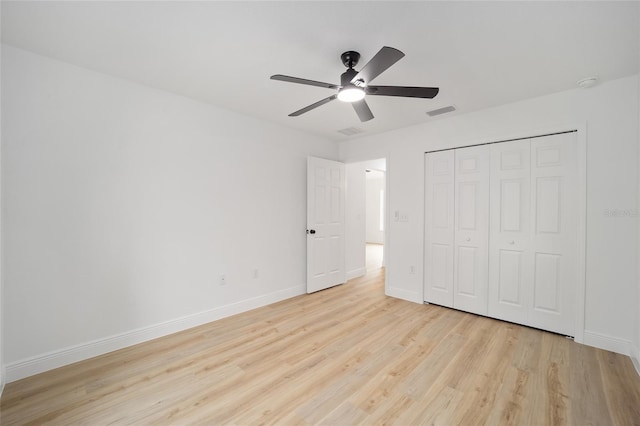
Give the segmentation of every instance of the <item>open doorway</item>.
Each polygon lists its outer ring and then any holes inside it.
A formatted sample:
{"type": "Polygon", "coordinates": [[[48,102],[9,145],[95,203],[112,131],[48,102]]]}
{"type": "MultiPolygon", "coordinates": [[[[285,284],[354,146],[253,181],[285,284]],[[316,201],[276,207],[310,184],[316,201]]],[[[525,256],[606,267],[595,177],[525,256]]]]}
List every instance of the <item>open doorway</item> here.
{"type": "Polygon", "coordinates": [[[369,274],[381,273],[386,263],[385,236],[389,222],[388,217],[388,205],[386,159],[380,159],[346,164],[346,210],[345,221],[346,231],[345,235],[346,245],[346,271],[347,279],[351,279],[369,274]]]}
{"type": "Polygon", "coordinates": [[[385,214],[386,182],[385,172],[378,169],[369,168],[365,169],[366,176],[365,187],[365,227],[366,225],[365,238],[366,247],[365,251],[366,267],[367,273],[384,267],[384,247],[385,225],[385,214]]]}

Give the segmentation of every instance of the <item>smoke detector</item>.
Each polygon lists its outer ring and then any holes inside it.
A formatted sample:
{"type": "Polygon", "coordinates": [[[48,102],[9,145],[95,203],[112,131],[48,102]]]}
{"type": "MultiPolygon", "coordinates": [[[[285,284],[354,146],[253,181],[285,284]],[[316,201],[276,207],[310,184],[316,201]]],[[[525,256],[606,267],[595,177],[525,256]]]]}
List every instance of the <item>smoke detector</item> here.
{"type": "Polygon", "coordinates": [[[599,77],[595,76],[591,76],[593,77],[588,77],[578,80],[576,83],[579,87],[585,89],[593,87],[597,82],[599,77]]]}

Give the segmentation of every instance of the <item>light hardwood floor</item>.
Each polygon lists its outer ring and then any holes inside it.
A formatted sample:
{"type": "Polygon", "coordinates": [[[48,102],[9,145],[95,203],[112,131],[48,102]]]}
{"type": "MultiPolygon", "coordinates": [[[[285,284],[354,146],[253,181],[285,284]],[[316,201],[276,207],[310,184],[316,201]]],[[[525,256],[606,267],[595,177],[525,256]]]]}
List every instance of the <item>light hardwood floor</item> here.
{"type": "Polygon", "coordinates": [[[640,381],[628,357],[577,344],[561,336],[435,306],[425,306],[387,297],[383,295],[382,269],[344,285],[315,294],[302,296],[9,384],[1,399],[1,425],[24,424],[283,424],[389,424],[590,425],[640,425],[640,381]]]}

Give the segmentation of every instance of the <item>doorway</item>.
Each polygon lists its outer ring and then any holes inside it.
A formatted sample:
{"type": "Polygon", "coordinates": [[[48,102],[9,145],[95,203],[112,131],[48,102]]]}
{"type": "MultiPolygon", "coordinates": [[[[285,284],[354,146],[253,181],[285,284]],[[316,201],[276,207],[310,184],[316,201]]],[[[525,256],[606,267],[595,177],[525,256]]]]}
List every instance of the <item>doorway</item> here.
{"type": "Polygon", "coordinates": [[[376,272],[384,272],[384,266],[389,253],[385,248],[385,242],[389,221],[387,183],[388,176],[385,157],[381,159],[350,163],[346,163],[346,218],[345,222],[346,230],[345,238],[346,254],[346,276],[348,280],[376,272]]]}
{"type": "Polygon", "coordinates": [[[367,275],[382,273],[383,278],[387,275],[384,269],[388,255],[385,245],[386,235],[389,223],[387,182],[388,178],[386,158],[350,163],[346,163],[346,218],[345,222],[346,230],[345,238],[346,254],[346,276],[348,280],[367,275]]]}
{"type": "Polygon", "coordinates": [[[365,168],[365,249],[366,269],[367,273],[382,268],[384,264],[385,215],[386,183],[385,171],[380,170],[382,164],[375,164],[379,169],[369,168],[365,168]]]}

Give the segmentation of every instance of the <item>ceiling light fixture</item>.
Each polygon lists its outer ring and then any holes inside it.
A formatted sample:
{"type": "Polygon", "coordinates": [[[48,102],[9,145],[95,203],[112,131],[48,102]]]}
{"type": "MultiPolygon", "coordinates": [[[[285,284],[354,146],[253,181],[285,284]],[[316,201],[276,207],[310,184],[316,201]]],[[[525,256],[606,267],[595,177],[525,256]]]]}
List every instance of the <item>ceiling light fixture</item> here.
{"type": "Polygon", "coordinates": [[[358,87],[354,85],[348,85],[341,89],[338,94],[338,98],[340,101],[352,103],[364,99],[365,93],[363,89],[358,87]]]}

